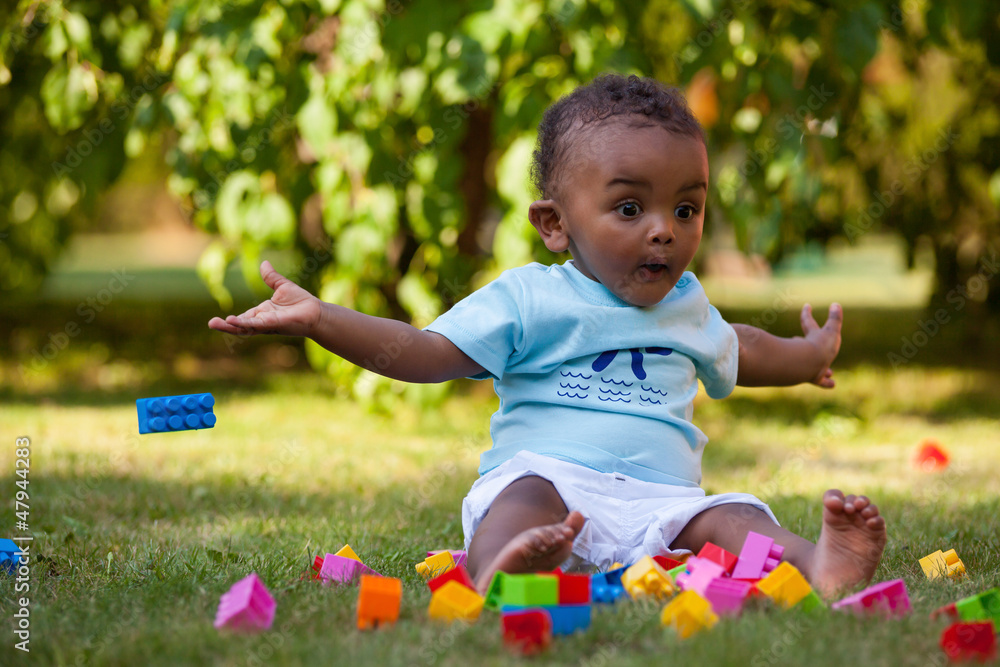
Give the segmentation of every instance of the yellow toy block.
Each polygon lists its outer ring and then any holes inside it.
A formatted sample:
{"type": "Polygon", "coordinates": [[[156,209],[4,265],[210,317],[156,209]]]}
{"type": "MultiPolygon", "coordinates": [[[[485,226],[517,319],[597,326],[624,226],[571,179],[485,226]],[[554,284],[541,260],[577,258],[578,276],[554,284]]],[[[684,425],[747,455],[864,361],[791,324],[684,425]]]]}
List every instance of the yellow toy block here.
{"type": "Polygon", "coordinates": [[[623,587],[634,598],[649,596],[660,598],[667,598],[675,593],[676,589],[668,572],[658,565],[651,557],[646,555],[622,574],[621,581],[623,587]]]}
{"type": "Polygon", "coordinates": [[[457,581],[448,581],[433,593],[428,611],[431,618],[439,619],[449,622],[457,620],[472,622],[476,620],[479,616],[484,604],[484,598],[457,581]]]}
{"type": "Polygon", "coordinates": [[[965,567],[954,549],[950,549],[946,553],[939,550],[919,560],[920,564],[927,578],[932,580],[942,576],[946,576],[950,578],[958,578],[965,574],[965,567]]]}
{"type": "Polygon", "coordinates": [[[443,551],[439,553],[429,557],[415,566],[417,572],[426,579],[443,574],[457,566],[450,552],[443,551]]]}
{"type": "Polygon", "coordinates": [[[778,605],[787,609],[797,604],[812,592],[812,588],[799,571],[787,561],[783,561],[763,579],[756,584],[757,589],[769,597],[778,605]]]}
{"type": "Polygon", "coordinates": [[[703,629],[709,629],[715,625],[720,618],[712,611],[710,603],[693,590],[688,590],[682,592],[669,603],[664,609],[661,616],[661,623],[665,626],[673,627],[681,639],[685,639],[703,629]]]}
{"type": "Polygon", "coordinates": [[[361,560],[353,550],[349,544],[345,544],[344,547],[333,555],[349,558],[358,562],[362,562],[361,560]]]}

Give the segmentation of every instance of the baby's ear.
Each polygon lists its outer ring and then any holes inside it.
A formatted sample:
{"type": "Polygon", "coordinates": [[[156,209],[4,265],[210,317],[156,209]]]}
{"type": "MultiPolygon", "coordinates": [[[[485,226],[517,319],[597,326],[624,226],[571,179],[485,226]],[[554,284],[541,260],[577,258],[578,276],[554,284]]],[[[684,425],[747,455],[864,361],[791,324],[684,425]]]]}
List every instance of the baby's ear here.
{"type": "Polygon", "coordinates": [[[548,250],[555,252],[565,252],[569,247],[570,238],[563,224],[561,211],[558,204],[552,199],[535,201],[529,207],[529,219],[538,232],[548,250]]]}

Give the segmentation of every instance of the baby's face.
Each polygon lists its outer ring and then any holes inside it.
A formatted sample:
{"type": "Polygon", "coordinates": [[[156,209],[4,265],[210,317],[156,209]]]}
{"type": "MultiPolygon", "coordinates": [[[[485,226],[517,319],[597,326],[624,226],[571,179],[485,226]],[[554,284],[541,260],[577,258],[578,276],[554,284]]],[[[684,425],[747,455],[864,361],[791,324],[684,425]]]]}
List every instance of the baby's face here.
{"type": "Polygon", "coordinates": [[[621,299],[637,306],[650,306],[660,302],[674,286],[693,258],[702,237],[708,178],[708,164],[705,146],[700,139],[667,131],[659,126],[633,127],[623,118],[585,129],[572,138],[566,153],[568,159],[560,174],[557,199],[575,266],[588,277],[600,282],[621,299]]]}

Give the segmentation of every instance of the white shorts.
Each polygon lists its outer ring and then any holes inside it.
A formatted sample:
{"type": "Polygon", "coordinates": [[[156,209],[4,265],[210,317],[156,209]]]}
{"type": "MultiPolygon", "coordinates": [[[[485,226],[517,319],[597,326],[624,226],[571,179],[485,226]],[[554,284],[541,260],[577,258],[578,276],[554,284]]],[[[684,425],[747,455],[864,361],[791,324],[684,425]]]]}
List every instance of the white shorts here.
{"type": "Polygon", "coordinates": [[[563,567],[567,570],[608,570],[613,563],[632,564],[645,555],[665,555],[675,557],[690,554],[689,550],[672,550],[669,546],[694,516],[714,506],[735,503],[750,505],[761,510],[777,524],[777,520],[767,505],[752,495],[743,493],[727,493],[709,496],[700,487],[686,487],[642,481],[617,473],[602,473],[580,465],[529,452],[523,451],[484,475],[474,483],[463,502],[463,526],[466,550],[474,534],[497,496],[513,482],[522,477],[534,475],[552,482],[569,511],[577,510],[588,519],[574,545],[572,555],[563,567]]]}

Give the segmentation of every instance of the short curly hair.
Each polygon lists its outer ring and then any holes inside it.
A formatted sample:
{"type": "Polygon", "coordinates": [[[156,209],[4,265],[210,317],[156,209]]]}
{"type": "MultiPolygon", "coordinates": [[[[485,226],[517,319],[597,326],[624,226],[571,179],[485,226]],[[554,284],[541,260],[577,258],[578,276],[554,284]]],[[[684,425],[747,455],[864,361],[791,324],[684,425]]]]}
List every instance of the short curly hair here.
{"type": "Polygon", "coordinates": [[[548,198],[556,191],[558,171],[567,159],[570,143],[568,136],[576,130],[619,116],[645,116],[647,120],[637,122],[638,126],[658,125],[671,132],[705,140],[703,129],[694,116],[680,91],[650,78],[641,78],[634,75],[605,74],[597,77],[589,84],[578,88],[549,107],[545,112],[538,129],[538,138],[531,170],[533,184],[542,198],[548,198]]]}

